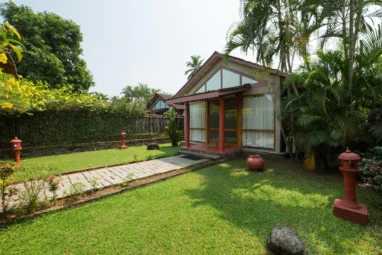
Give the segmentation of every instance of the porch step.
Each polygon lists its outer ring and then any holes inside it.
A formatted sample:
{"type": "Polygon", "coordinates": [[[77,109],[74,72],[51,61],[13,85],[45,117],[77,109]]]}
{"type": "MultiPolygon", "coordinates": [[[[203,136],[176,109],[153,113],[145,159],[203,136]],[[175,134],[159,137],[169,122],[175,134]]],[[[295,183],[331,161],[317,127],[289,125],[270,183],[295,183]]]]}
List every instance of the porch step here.
{"type": "Polygon", "coordinates": [[[199,157],[204,158],[215,160],[221,159],[222,157],[222,155],[209,153],[202,152],[196,151],[191,151],[183,149],[179,152],[182,154],[192,155],[195,156],[199,157]]]}

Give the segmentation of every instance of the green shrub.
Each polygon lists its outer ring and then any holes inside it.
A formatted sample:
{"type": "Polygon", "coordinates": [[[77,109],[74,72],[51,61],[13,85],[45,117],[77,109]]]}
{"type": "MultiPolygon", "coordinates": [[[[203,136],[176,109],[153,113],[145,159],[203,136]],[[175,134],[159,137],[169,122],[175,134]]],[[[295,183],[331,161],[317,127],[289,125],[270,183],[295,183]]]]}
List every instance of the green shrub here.
{"type": "Polygon", "coordinates": [[[176,119],[176,113],[175,108],[171,108],[166,114],[168,115],[170,119],[169,120],[168,125],[166,128],[166,132],[170,139],[172,144],[172,146],[178,146],[179,140],[180,142],[181,133],[182,133],[178,126],[176,119]]]}
{"type": "Polygon", "coordinates": [[[360,175],[362,182],[370,184],[377,191],[381,193],[382,193],[382,146],[378,146],[373,148],[370,152],[370,153],[365,154],[360,163],[360,175]]]}

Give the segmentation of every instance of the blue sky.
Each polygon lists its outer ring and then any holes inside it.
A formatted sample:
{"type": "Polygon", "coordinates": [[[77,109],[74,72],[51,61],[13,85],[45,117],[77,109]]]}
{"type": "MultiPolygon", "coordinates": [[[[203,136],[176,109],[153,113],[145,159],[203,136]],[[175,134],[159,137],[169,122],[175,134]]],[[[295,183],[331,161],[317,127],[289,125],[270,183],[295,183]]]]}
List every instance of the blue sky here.
{"type": "MultiPolygon", "coordinates": [[[[222,52],[225,46],[227,31],[234,22],[240,21],[240,0],[114,0],[14,0],[15,3],[30,6],[35,12],[40,11],[54,12],[66,19],[70,19],[80,25],[84,38],[82,45],[84,52],[84,57],[97,85],[90,90],[101,92],[111,96],[119,95],[123,87],[127,85],[136,85],[140,82],[146,83],[153,88],[158,88],[165,92],[174,93],[186,82],[185,72],[186,68],[185,64],[189,59],[191,55],[200,55],[206,60],[215,50],[222,52]]],[[[239,50],[232,54],[253,61],[253,56],[244,56],[239,50]]]]}

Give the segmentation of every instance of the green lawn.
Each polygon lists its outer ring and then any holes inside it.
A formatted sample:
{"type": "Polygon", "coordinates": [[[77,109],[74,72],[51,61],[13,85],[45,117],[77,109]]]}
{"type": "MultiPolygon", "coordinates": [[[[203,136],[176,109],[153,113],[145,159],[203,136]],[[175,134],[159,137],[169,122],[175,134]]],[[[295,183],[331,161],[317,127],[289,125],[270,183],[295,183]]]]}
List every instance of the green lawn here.
{"type": "Polygon", "coordinates": [[[7,229],[0,231],[0,254],[262,254],[266,253],[266,238],[272,226],[278,224],[291,228],[299,234],[306,246],[309,254],[382,254],[382,197],[370,190],[358,190],[359,201],[368,205],[371,223],[366,227],[341,220],[332,214],[333,199],[342,197],[342,180],[340,175],[328,175],[306,172],[296,165],[282,161],[266,161],[267,171],[259,173],[245,171],[245,160],[234,160],[131,191],[76,208],[56,212],[11,226],[7,229]]]}
{"type": "Polygon", "coordinates": [[[146,150],[146,146],[130,147],[126,150],[114,149],[66,154],[22,159],[22,165],[27,169],[24,171],[19,171],[14,174],[14,179],[27,178],[34,178],[53,174],[57,174],[94,167],[112,165],[112,164],[127,163],[137,160],[143,160],[147,159],[173,155],[179,152],[179,147],[172,147],[171,144],[161,144],[159,150],[146,150]]]}

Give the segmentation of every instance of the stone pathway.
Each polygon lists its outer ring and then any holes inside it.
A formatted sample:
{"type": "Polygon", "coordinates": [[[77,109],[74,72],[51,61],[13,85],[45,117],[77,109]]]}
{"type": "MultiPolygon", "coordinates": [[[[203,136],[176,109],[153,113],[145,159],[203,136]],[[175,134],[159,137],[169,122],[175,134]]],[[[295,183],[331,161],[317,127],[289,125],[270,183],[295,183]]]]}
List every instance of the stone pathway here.
{"type": "MultiPolygon", "coordinates": [[[[58,198],[63,198],[74,192],[74,187],[82,186],[84,193],[93,189],[106,188],[116,185],[122,184],[128,181],[140,179],[180,169],[204,162],[209,161],[206,159],[198,159],[194,160],[186,158],[185,154],[180,156],[175,156],[124,165],[99,169],[64,175],[61,176],[61,180],[59,186],[59,188],[56,193],[58,198]]],[[[49,191],[46,182],[43,189],[40,193],[40,200],[48,199],[53,197],[53,193],[49,191]]],[[[8,207],[11,208],[18,205],[20,201],[17,196],[14,196],[8,207]]],[[[23,184],[17,184],[16,187],[20,192],[25,191],[25,188],[23,184]]],[[[33,181],[37,184],[38,184],[38,181],[33,181]]]]}

